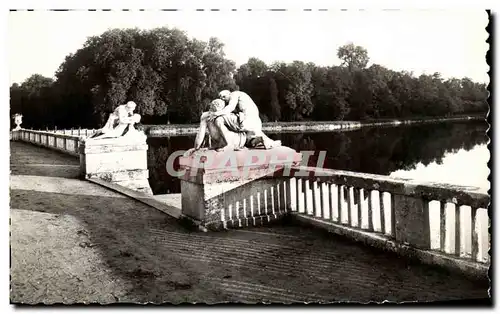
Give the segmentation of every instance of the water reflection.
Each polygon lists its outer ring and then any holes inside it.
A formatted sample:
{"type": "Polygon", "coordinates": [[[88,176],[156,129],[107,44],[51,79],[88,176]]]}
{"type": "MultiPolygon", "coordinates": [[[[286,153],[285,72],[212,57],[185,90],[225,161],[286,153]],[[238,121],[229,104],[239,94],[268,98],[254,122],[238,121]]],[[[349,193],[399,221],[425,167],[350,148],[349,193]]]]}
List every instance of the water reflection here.
{"type": "MultiPolygon", "coordinates": [[[[273,139],[281,139],[284,145],[300,150],[326,151],[325,167],[329,168],[402,177],[444,182],[462,185],[472,185],[487,189],[489,185],[487,178],[489,172],[486,163],[489,158],[489,152],[486,147],[487,139],[486,133],[487,127],[486,122],[469,122],[465,123],[448,123],[398,127],[368,128],[348,132],[294,133],[270,134],[273,139]],[[465,167],[469,170],[464,172],[465,167]]],[[[150,184],[155,194],[180,193],[180,182],[166,173],[165,164],[170,153],[177,150],[187,150],[193,146],[194,136],[180,136],[176,137],[148,138],[149,149],[148,154],[148,167],[150,171],[150,184]]],[[[316,166],[317,154],[309,160],[309,165],[316,166]]]]}
{"type": "Polygon", "coordinates": [[[443,183],[449,183],[468,186],[479,187],[481,193],[487,193],[491,183],[486,179],[490,173],[487,163],[490,158],[490,153],[486,144],[480,144],[475,146],[470,150],[460,149],[445,153],[445,156],[440,159],[440,163],[435,161],[427,165],[420,163],[414,166],[412,170],[398,170],[391,173],[390,176],[401,178],[406,178],[424,181],[429,181],[443,183]]]}

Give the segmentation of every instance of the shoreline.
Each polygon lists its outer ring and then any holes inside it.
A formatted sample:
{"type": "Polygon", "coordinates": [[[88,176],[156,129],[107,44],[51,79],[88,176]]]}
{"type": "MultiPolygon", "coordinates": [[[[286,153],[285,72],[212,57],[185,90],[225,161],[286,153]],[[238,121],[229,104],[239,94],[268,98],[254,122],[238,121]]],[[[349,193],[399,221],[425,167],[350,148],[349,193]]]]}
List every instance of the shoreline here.
{"type": "MultiPolygon", "coordinates": [[[[486,117],[477,115],[475,116],[472,115],[468,116],[451,117],[433,118],[426,118],[399,120],[398,119],[384,120],[358,121],[311,121],[289,122],[269,122],[263,123],[263,132],[290,132],[297,131],[304,132],[311,131],[315,132],[336,131],[343,131],[356,130],[363,127],[384,126],[393,126],[430,123],[450,122],[469,121],[486,120],[486,117]]],[[[144,125],[147,135],[155,137],[177,135],[193,135],[197,133],[198,129],[198,124],[164,124],[162,125],[144,125]]]]}

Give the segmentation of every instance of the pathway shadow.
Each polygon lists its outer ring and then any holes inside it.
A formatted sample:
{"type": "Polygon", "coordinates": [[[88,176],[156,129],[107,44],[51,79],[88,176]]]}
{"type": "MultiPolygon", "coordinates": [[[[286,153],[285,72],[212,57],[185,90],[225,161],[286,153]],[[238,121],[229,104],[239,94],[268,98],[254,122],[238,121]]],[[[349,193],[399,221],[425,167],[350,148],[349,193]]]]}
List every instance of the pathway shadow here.
{"type": "Polygon", "coordinates": [[[49,177],[72,178],[79,178],[79,166],[65,165],[57,165],[35,164],[25,164],[21,166],[11,165],[10,169],[11,171],[11,175],[19,175],[40,176],[49,177]]]}
{"type": "Polygon", "coordinates": [[[69,156],[59,152],[36,146],[32,144],[17,142],[10,142],[10,171],[11,175],[28,175],[53,177],[74,178],[78,178],[79,174],[79,158],[77,157],[69,156]]]}
{"type": "Polygon", "coordinates": [[[260,246],[255,238],[248,242],[230,232],[213,234],[191,233],[181,226],[175,219],[128,198],[66,194],[24,190],[11,190],[11,208],[74,216],[86,226],[80,232],[88,237],[84,242],[97,249],[112,272],[130,284],[127,296],[120,302],[150,302],[154,303],[171,302],[221,302],[225,300],[237,300],[244,291],[230,293],[227,286],[220,286],[212,278],[223,280],[228,277],[237,282],[250,282],[313,294],[326,301],[349,300],[362,302],[390,300],[433,300],[487,297],[487,286],[419,265],[410,265],[403,260],[375,253],[357,245],[333,241],[320,236],[313,240],[309,231],[307,239],[289,239],[273,240],[268,236],[259,236],[260,246]],[[253,248],[265,247],[266,241],[271,241],[267,250],[262,250],[262,258],[253,248]],[[315,276],[330,278],[322,281],[315,276]],[[280,247],[291,246],[292,250],[280,247]]]}
{"type": "MultiPolygon", "coordinates": [[[[128,198],[65,194],[13,189],[11,193],[11,208],[51,213],[57,215],[72,215],[82,223],[83,229],[78,231],[84,236],[80,244],[92,248],[97,248],[107,266],[113,271],[114,275],[119,277],[130,283],[131,288],[125,302],[161,302],[167,300],[175,302],[180,302],[189,297],[182,293],[176,293],[177,290],[188,290],[206,270],[200,269],[191,269],[183,260],[164,251],[157,245],[153,234],[148,231],[152,229],[164,230],[179,233],[188,233],[176,220],[156,210],[150,208],[128,198]]],[[[197,301],[203,301],[203,295],[197,301]]],[[[209,294],[211,289],[206,289],[209,294]]]]}

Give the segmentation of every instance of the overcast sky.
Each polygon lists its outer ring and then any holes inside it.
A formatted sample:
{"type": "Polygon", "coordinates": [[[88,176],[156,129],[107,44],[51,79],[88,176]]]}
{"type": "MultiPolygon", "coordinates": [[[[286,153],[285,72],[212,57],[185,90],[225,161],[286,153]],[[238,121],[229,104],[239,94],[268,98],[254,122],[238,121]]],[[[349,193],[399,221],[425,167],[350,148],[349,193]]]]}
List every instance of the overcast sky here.
{"type": "Polygon", "coordinates": [[[392,69],[414,71],[415,74],[440,72],[445,77],[469,77],[476,81],[488,82],[485,56],[488,46],[485,41],[488,35],[486,31],[487,15],[483,10],[469,10],[427,11],[423,10],[385,11],[376,10],[360,11],[335,11],[319,12],[289,11],[279,12],[265,11],[239,12],[223,11],[219,12],[173,11],[94,12],[82,11],[57,12],[53,11],[18,11],[9,13],[8,28],[8,40],[10,83],[21,82],[34,73],[52,77],[66,56],[82,47],[87,37],[100,34],[110,28],[137,28],[146,29],[165,26],[179,28],[186,31],[190,37],[205,40],[212,36],[218,37],[225,45],[226,56],[240,65],[252,57],[260,58],[266,62],[299,60],[324,65],[336,65],[340,63],[336,56],[336,49],[349,41],[368,49],[370,63],[377,63],[392,69]]]}

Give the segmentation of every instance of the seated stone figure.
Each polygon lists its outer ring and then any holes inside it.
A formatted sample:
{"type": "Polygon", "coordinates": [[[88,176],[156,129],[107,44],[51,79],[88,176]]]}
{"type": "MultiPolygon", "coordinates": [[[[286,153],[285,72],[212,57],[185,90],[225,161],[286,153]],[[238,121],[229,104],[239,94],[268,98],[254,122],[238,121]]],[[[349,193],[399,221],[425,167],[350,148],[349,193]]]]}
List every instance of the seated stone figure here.
{"type": "Polygon", "coordinates": [[[136,107],[136,103],[130,100],[127,104],[118,106],[110,115],[104,127],[99,130],[98,132],[91,136],[91,139],[95,139],[114,138],[120,137],[124,135],[133,133],[138,131],[134,128],[134,124],[139,123],[141,118],[140,114],[133,114],[136,107]]]}
{"type": "Polygon", "coordinates": [[[247,141],[247,136],[246,132],[233,132],[224,130],[226,133],[224,137],[219,127],[215,126],[215,121],[209,119],[213,113],[222,110],[225,105],[224,101],[220,99],[216,99],[211,102],[209,111],[202,113],[200,120],[200,126],[195,139],[195,147],[189,150],[185,154],[186,157],[201,149],[205,145],[207,149],[213,149],[220,151],[226,147],[236,150],[243,149],[247,141]],[[208,137],[206,137],[206,132],[208,129],[208,137]],[[204,140],[208,138],[208,143],[204,140]]]}

